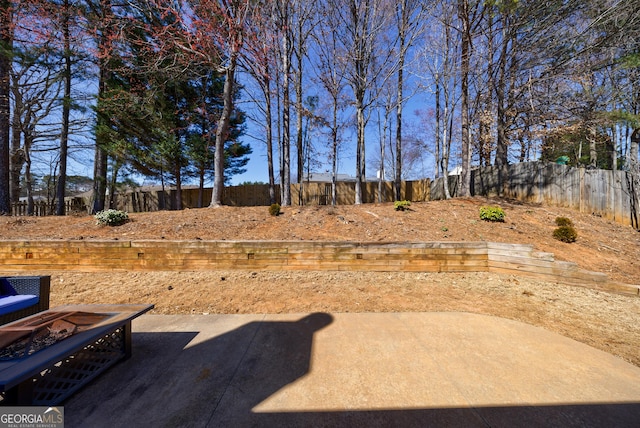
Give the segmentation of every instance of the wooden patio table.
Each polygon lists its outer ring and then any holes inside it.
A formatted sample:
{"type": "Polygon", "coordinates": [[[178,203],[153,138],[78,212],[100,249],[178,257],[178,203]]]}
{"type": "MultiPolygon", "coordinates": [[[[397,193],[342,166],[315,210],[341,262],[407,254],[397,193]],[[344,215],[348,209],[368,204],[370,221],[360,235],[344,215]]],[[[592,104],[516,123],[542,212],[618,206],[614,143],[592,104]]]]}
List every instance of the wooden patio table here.
{"type": "Polygon", "coordinates": [[[81,326],[76,333],[29,355],[12,358],[0,358],[0,405],[58,405],[75,392],[114,364],[131,356],[131,320],[151,310],[155,306],[148,304],[114,305],[66,305],[47,310],[0,327],[0,347],[5,347],[12,337],[30,326],[41,326],[40,330],[50,328],[52,320],[77,320],[81,326]]]}

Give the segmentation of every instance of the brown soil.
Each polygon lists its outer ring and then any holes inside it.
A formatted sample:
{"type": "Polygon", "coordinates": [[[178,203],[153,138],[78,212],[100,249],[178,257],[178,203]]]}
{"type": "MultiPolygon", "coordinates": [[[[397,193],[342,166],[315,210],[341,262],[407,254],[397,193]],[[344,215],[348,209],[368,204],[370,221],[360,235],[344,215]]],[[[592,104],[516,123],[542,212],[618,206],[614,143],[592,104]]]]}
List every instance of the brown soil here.
{"type": "MultiPolygon", "coordinates": [[[[545,282],[517,276],[482,273],[272,272],[229,271],[198,272],[111,273],[107,275],[64,272],[52,272],[51,306],[72,303],[154,303],[156,313],[172,314],[233,313],[384,312],[462,311],[493,315],[518,320],[554,331],[621,357],[640,367],[640,326],[640,298],[545,282]]],[[[640,284],[640,232],[599,217],[562,208],[500,200],[473,198],[411,204],[411,211],[395,211],[392,204],[337,206],[284,207],[281,216],[270,217],[267,207],[226,207],[130,214],[131,221],[119,227],[101,227],[92,216],[63,217],[5,218],[0,239],[136,240],[141,239],[192,240],[307,240],[377,242],[483,241],[530,244],[538,251],[553,253],[556,259],[575,262],[582,269],[606,273],[612,280],[635,285],[640,284]],[[556,217],[570,217],[578,233],[578,241],[569,245],[552,238],[556,217]],[[506,212],[505,223],[491,223],[478,219],[481,205],[500,205],[506,212]]]]}

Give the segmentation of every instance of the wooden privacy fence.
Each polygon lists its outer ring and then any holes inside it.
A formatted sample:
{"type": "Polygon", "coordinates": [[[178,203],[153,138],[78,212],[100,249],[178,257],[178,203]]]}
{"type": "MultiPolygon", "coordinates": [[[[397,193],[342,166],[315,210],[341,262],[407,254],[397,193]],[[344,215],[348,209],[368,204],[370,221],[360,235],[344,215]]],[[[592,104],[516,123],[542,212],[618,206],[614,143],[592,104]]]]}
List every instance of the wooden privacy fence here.
{"type": "MultiPolygon", "coordinates": [[[[313,183],[294,184],[291,186],[292,202],[293,205],[331,205],[332,201],[332,183],[313,183]]],[[[368,182],[362,183],[362,203],[394,202],[396,200],[394,196],[394,182],[384,181],[381,186],[376,182],[368,182]]],[[[431,179],[423,179],[423,180],[405,181],[401,182],[401,189],[402,199],[417,202],[422,202],[430,200],[431,179]]],[[[336,184],[336,205],[351,205],[355,204],[355,182],[340,182],[336,184]]]]}
{"type": "MultiPolygon", "coordinates": [[[[118,193],[115,198],[116,208],[128,212],[146,212],[162,210],[176,210],[177,191],[173,188],[168,190],[146,190],[118,193]]],[[[223,201],[224,205],[241,206],[270,206],[268,185],[245,185],[243,186],[231,186],[223,188],[223,201]]],[[[196,208],[207,206],[211,202],[212,188],[205,188],[201,191],[197,188],[182,188],[182,208],[196,208]]]]}
{"type": "MultiPolygon", "coordinates": [[[[543,203],[575,209],[581,212],[592,213],[639,229],[640,204],[639,199],[640,190],[639,177],[630,172],[579,168],[543,162],[530,162],[508,165],[505,176],[501,177],[496,167],[486,167],[473,170],[471,178],[471,194],[478,196],[500,196],[533,203],[543,203]]],[[[142,212],[175,209],[176,190],[148,190],[116,194],[116,208],[129,212],[142,212]]],[[[269,185],[226,186],[223,191],[223,203],[232,206],[269,206],[269,185]]],[[[291,184],[292,205],[330,205],[332,200],[331,183],[314,183],[291,184]]],[[[443,178],[432,180],[402,181],[402,199],[417,202],[444,199],[443,178]]],[[[394,198],[393,182],[383,182],[380,190],[377,182],[365,182],[362,188],[362,203],[392,202],[394,198]]],[[[206,187],[201,194],[198,188],[183,188],[182,193],[182,208],[199,208],[200,195],[205,207],[210,202],[212,189],[206,187]]],[[[355,204],[355,182],[340,182],[336,185],[337,205],[355,204]]],[[[79,198],[68,198],[67,203],[67,212],[83,212],[90,203],[79,198]]],[[[48,215],[53,212],[47,203],[39,202],[34,209],[34,215],[48,215]]],[[[450,195],[457,196],[459,184],[459,176],[449,176],[450,195]]],[[[27,215],[27,203],[13,204],[12,215],[27,215]]],[[[280,203],[280,187],[275,186],[276,202],[280,203]]]]}
{"type": "MultiPolygon", "coordinates": [[[[121,193],[116,196],[116,208],[129,212],[138,212],[153,211],[165,209],[175,209],[176,190],[152,190],[121,193]]],[[[269,185],[258,185],[228,186],[223,189],[222,201],[225,205],[238,206],[270,206],[269,185]]],[[[306,182],[301,184],[291,184],[291,193],[292,205],[330,205],[332,201],[332,190],[331,183],[306,182]]],[[[362,184],[362,197],[364,203],[391,202],[395,201],[392,182],[383,182],[381,192],[377,182],[367,182],[362,184]]],[[[430,200],[431,180],[425,179],[413,181],[402,181],[401,186],[403,198],[414,202],[430,200]]],[[[336,184],[337,205],[347,205],[355,203],[355,182],[340,182],[336,184]]],[[[183,208],[198,208],[199,188],[183,188],[182,193],[182,202],[183,208]]],[[[212,188],[204,188],[202,201],[205,207],[211,200],[212,188]]],[[[275,186],[276,202],[280,203],[280,186],[275,186]]]]}
{"type": "MultiPolygon", "coordinates": [[[[531,162],[508,165],[506,177],[501,178],[497,167],[484,167],[472,171],[471,182],[471,195],[476,196],[498,196],[516,199],[524,202],[539,203],[570,208],[586,213],[592,213],[620,223],[638,228],[638,194],[640,190],[635,187],[632,173],[627,171],[619,171],[579,168],[543,162],[531,162]]],[[[444,199],[443,186],[443,178],[433,180],[431,188],[432,199],[444,199]]],[[[456,196],[459,187],[458,176],[450,176],[449,180],[451,196],[456,196]]]]}
{"type": "MultiPolygon", "coordinates": [[[[34,201],[32,208],[32,212],[29,212],[29,204],[25,201],[16,202],[11,204],[12,215],[17,216],[25,216],[29,215],[38,216],[47,216],[55,213],[56,207],[54,203],[46,201],[34,201]]],[[[82,198],[65,198],[65,211],[67,214],[77,212],[86,212],[86,206],[82,198]]]]}

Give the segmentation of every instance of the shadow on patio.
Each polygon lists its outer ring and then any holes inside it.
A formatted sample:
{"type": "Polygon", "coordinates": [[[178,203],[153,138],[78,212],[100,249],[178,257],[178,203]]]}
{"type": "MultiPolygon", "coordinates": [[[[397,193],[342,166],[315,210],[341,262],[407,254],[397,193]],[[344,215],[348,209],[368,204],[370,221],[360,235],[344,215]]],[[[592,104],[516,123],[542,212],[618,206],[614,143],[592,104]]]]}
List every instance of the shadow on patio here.
{"type": "MultiPolygon", "coordinates": [[[[142,316],[143,328],[134,326],[132,359],[118,365],[65,403],[66,426],[70,427],[91,426],[243,427],[252,426],[304,427],[321,426],[403,426],[580,426],[634,426],[640,418],[640,386],[619,385],[627,396],[609,390],[609,385],[592,385],[598,392],[581,402],[575,400],[581,391],[563,396],[563,391],[572,386],[548,373],[540,373],[540,381],[531,382],[527,376],[536,376],[536,362],[529,367],[533,373],[514,373],[517,379],[503,391],[500,384],[509,378],[498,379],[486,362],[496,360],[496,365],[510,363],[497,354],[485,360],[480,354],[470,357],[479,363],[467,373],[460,367],[451,373],[445,363],[455,368],[472,352],[484,352],[479,348],[467,349],[464,337],[453,337],[457,342],[451,354],[444,348],[437,349],[438,336],[446,330],[427,329],[434,344],[426,345],[421,335],[424,325],[410,324],[418,330],[418,342],[410,343],[410,329],[397,328],[398,314],[338,314],[315,313],[310,315],[198,316],[142,316]],[[352,337],[337,325],[334,334],[329,333],[337,317],[350,321],[342,326],[357,330],[352,337]],[[545,388],[546,383],[549,389],[541,394],[548,401],[527,401],[533,392],[524,389],[545,388]],[[477,380],[485,376],[497,383],[490,385],[477,380]],[[437,355],[424,351],[429,345],[437,355]]],[[[625,363],[629,373],[622,374],[632,385],[640,380],[640,369],[625,363]]],[[[565,357],[555,343],[546,343],[550,350],[573,365],[573,356],[565,357]]],[[[516,345],[533,355],[538,352],[525,343],[516,345]]],[[[584,389],[586,384],[578,382],[574,387],[584,389]]],[[[565,373],[570,377],[582,373],[578,368],[575,374],[565,373]]],[[[517,370],[530,364],[524,360],[517,370]]],[[[463,336],[472,333],[463,327],[463,336]]]]}

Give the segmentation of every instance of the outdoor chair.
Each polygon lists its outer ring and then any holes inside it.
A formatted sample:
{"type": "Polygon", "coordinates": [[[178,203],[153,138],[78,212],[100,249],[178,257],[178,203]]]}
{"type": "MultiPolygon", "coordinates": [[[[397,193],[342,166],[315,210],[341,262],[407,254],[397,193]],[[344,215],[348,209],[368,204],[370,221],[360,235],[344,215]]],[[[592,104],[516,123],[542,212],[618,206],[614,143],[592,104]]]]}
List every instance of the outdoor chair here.
{"type": "Polygon", "coordinates": [[[0,326],[37,313],[49,309],[50,287],[50,276],[17,276],[13,277],[0,277],[0,326]]]}

